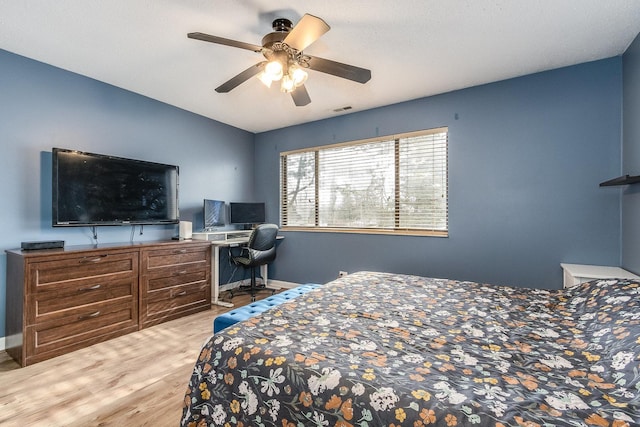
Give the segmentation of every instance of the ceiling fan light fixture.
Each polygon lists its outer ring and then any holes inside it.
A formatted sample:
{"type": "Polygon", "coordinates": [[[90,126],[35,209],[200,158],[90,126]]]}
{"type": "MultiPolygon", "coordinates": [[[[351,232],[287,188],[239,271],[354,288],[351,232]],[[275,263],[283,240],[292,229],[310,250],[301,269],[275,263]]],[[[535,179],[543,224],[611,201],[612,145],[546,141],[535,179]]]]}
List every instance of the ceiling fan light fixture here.
{"type": "Polygon", "coordinates": [[[271,78],[267,73],[263,71],[258,74],[257,77],[267,88],[270,88],[273,80],[271,78]]]}
{"type": "Polygon", "coordinates": [[[279,81],[283,76],[283,67],[281,63],[277,60],[273,60],[266,64],[264,73],[273,81],[279,81]]]}
{"type": "Polygon", "coordinates": [[[289,74],[294,83],[295,87],[298,87],[305,83],[308,77],[308,73],[304,70],[298,66],[293,66],[289,68],[289,74]]]}
{"type": "Polygon", "coordinates": [[[296,88],[294,80],[287,74],[282,77],[281,86],[281,91],[285,93],[289,93],[293,91],[296,88]]]}

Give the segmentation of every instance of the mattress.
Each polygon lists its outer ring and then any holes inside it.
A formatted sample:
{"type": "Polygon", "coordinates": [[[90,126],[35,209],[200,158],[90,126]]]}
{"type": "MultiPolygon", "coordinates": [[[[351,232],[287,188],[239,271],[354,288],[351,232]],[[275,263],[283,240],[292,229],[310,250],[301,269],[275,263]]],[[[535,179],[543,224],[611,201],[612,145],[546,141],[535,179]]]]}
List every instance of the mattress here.
{"type": "Polygon", "coordinates": [[[568,290],[526,289],[390,273],[362,272],[348,275],[212,336],[201,350],[188,383],[180,425],[307,426],[623,426],[640,424],[640,284],[627,280],[604,280],[589,282],[568,290]]]}

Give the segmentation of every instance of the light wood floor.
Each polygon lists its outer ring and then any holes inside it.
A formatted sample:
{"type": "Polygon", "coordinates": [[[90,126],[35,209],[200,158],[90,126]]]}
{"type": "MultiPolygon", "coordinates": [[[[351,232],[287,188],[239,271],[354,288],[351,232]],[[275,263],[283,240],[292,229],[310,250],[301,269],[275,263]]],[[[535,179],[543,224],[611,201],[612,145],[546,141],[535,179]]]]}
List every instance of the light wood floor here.
{"type": "MultiPolygon", "coordinates": [[[[23,368],[10,359],[4,351],[0,351],[0,426],[175,426],[179,425],[183,400],[190,374],[202,345],[212,332],[212,322],[216,316],[231,309],[213,306],[211,310],[159,325],[23,368]]],[[[237,295],[232,299],[236,307],[249,303],[249,295],[237,295]]],[[[269,293],[260,293],[258,299],[269,296],[269,293]]]]}

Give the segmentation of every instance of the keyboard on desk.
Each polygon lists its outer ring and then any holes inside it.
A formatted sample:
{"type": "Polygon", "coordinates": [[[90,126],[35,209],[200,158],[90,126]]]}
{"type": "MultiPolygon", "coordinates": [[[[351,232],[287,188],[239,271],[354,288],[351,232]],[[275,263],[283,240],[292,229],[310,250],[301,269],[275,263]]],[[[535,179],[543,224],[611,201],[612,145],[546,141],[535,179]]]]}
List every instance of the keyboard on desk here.
{"type": "Polygon", "coordinates": [[[247,243],[248,242],[248,238],[234,238],[230,239],[227,239],[223,242],[231,246],[239,246],[247,243]]]}
{"type": "Polygon", "coordinates": [[[251,231],[229,231],[225,232],[221,231],[222,232],[193,232],[192,238],[198,240],[208,240],[214,242],[226,243],[229,242],[246,242],[249,238],[251,234],[251,231]]]}
{"type": "Polygon", "coordinates": [[[230,232],[226,233],[226,240],[242,239],[246,239],[250,237],[251,233],[252,232],[230,232]]]}

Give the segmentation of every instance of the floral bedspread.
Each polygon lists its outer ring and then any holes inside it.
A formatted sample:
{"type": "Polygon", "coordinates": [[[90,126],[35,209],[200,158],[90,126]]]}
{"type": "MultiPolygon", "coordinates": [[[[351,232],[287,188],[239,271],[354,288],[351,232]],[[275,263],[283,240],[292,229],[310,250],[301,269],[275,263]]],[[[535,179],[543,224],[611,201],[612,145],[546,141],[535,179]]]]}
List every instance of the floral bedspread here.
{"type": "Polygon", "coordinates": [[[363,272],[344,277],[251,319],[228,328],[213,336],[202,348],[189,382],[181,422],[182,426],[429,426],[640,426],[640,283],[623,280],[593,281],[568,290],[556,291],[514,288],[396,274],[363,272]]]}

